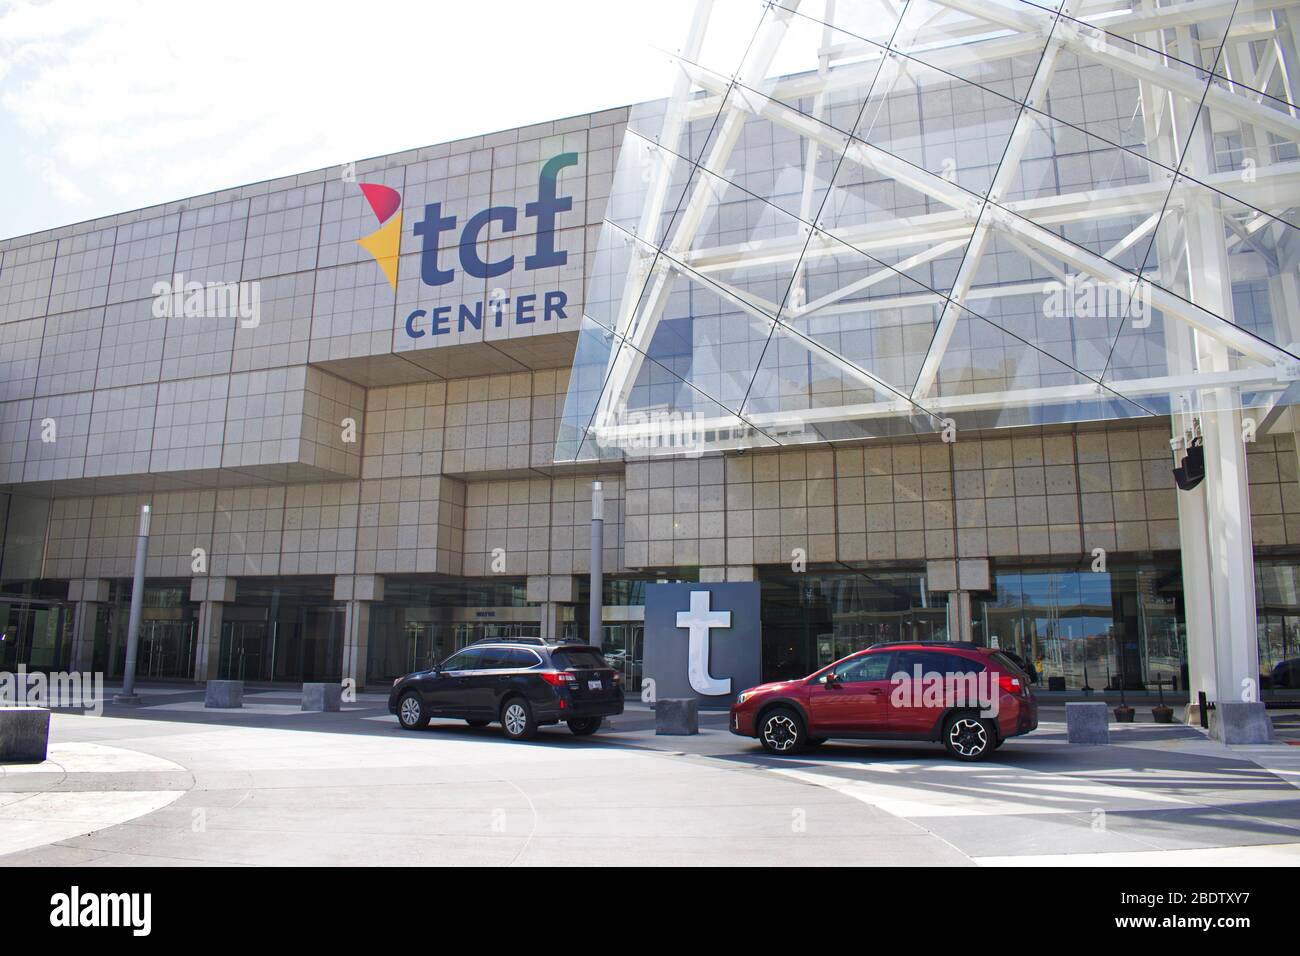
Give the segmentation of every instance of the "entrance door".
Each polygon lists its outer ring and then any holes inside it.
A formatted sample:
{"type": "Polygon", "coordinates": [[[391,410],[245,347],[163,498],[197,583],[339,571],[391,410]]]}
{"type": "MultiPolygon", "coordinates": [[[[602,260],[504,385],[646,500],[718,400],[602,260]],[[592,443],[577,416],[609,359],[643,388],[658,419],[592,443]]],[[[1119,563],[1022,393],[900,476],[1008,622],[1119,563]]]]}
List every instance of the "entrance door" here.
{"type": "Polygon", "coordinates": [[[293,618],[282,617],[274,623],[275,665],[275,680],[315,682],[336,680],[341,677],[342,663],[342,638],[345,616],[344,608],[331,606],[321,607],[299,606],[293,618]]]}
{"type": "Polygon", "coordinates": [[[229,680],[266,681],[270,679],[273,647],[273,636],[265,622],[226,622],[223,624],[219,668],[219,678],[229,680]]]}
{"type": "Polygon", "coordinates": [[[19,605],[0,605],[0,667],[11,669],[21,664],[32,670],[48,671],[65,669],[69,650],[66,632],[71,618],[61,606],[19,605]]]}
{"type": "Polygon", "coordinates": [[[641,687],[644,637],[644,625],[639,623],[604,624],[604,635],[602,653],[611,667],[620,672],[624,686],[630,693],[639,693],[641,687]]]}
{"type": "Polygon", "coordinates": [[[444,629],[431,622],[409,621],[405,624],[406,646],[405,674],[429,669],[445,658],[450,650],[446,645],[447,636],[444,629]]]}
{"type": "Polygon", "coordinates": [[[141,621],[139,638],[139,673],[151,678],[168,679],[183,679],[193,677],[193,643],[194,621],[141,621]]]}

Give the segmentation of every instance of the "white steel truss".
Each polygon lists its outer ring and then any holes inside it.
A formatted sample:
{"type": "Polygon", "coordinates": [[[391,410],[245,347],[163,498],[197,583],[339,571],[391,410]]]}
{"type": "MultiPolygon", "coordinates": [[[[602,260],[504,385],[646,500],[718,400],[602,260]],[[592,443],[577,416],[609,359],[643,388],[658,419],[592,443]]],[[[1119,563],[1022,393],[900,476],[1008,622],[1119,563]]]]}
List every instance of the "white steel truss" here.
{"type": "MultiPolygon", "coordinates": [[[[684,287],[705,290],[767,335],[757,363],[774,348],[798,347],[839,380],[845,401],[801,399],[783,408],[753,401],[758,365],[742,399],[729,401],[694,383],[715,408],[695,422],[722,448],[761,436],[772,442],[834,440],[828,425],[906,418],[934,428],[960,414],[1088,404],[1067,420],[1196,408],[1202,394],[1271,411],[1289,400],[1300,377],[1297,211],[1300,206],[1300,116],[1292,98],[1300,23],[1300,0],[1218,0],[1034,3],[1012,0],[781,0],[752,6],[757,26],[736,71],[704,65],[714,4],[702,0],[677,61],[681,70],[671,97],[652,124],[629,129],[620,164],[654,158],[642,172],[639,216],[605,223],[601,245],[620,242],[629,249],[621,293],[606,316],[586,320],[610,344],[598,395],[570,393],[566,419],[574,433],[556,458],[587,457],[600,448],[626,449],[653,426],[627,417],[644,370],[675,293],[684,287]],[[1036,276],[1124,287],[1163,319],[1163,368],[1155,374],[1114,374],[1116,352],[1151,350],[1155,336],[1134,337],[1125,315],[1097,350],[1097,369],[1077,367],[1046,338],[1019,334],[985,306],[1044,290],[1036,276]],[[992,173],[977,184],[918,162],[908,139],[879,141],[870,122],[913,94],[931,109],[934,95],[962,96],[969,87],[1006,127],[992,173]],[[837,349],[835,336],[812,331],[822,321],[847,336],[854,321],[921,308],[937,310],[926,347],[905,372],[888,374],[837,349]],[[970,383],[997,378],[956,352],[955,337],[962,329],[1013,343],[1057,375],[1055,384],[978,388],[970,383]],[[743,172],[753,123],[798,144],[800,183],[765,195],[743,172]],[[1135,89],[1134,124],[1111,119],[1095,126],[1066,96],[1090,67],[1112,82],[1092,95],[1119,100],[1135,89]],[[846,201],[842,181],[888,183],[916,198],[905,213],[826,216],[846,201]],[[1114,178],[1059,178],[1056,190],[1031,188],[1027,164],[1042,163],[1044,141],[1057,167],[1101,157],[1127,172],[1114,178]],[[1271,329],[1236,319],[1223,291],[1237,281],[1270,299],[1271,329]],[[750,222],[778,221],[787,228],[752,229],[740,242],[716,223],[725,204],[750,222]],[[1205,294],[1204,244],[1217,244],[1228,275],[1209,277],[1215,294],[1205,294]],[[815,48],[790,72],[787,46],[815,35],[815,48]],[[916,279],[917,271],[956,262],[939,287],[916,279]],[[1008,251],[1032,274],[1002,275],[1008,251]],[[780,280],[748,286],[738,277],[765,271],[780,280]],[[961,362],[962,387],[945,386],[945,373],[961,362]],[[844,270],[843,280],[826,284],[827,263],[844,270]],[[1188,352],[1187,334],[1202,344],[1188,352]]],[[[801,384],[810,395],[823,385],[810,370],[801,384]]]]}

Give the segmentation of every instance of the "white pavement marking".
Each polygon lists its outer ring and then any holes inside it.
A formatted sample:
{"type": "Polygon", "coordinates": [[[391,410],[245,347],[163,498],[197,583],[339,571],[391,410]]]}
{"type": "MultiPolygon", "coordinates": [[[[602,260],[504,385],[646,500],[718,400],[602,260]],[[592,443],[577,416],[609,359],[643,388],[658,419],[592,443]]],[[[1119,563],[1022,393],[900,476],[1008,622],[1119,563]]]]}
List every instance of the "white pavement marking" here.
{"type": "Polygon", "coordinates": [[[40,763],[0,765],[0,780],[15,774],[60,772],[67,773],[112,773],[185,771],[183,767],[169,760],[146,753],[90,742],[70,742],[49,746],[47,761],[40,763]]]}
{"type": "MultiPolygon", "coordinates": [[[[80,836],[123,823],[163,808],[183,795],[184,790],[94,790],[39,792],[16,792],[0,790],[0,856],[80,836]]],[[[169,760],[141,752],[94,743],[66,743],[50,746],[48,759],[44,763],[0,767],[0,785],[6,778],[33,773],[59,774],[69,777],[89,773],[184,772],[184,768],[169,760]]]]}
{"type": "Polygon", "coordinates": [[[1139,851],[1012,856],[972,857],[977,865],[989,867],[1022,866],[1138,866],[1165,867],[1242,866],[1300,866],[1300,843],[1284,844],[1139,851]]]}
{"type": "Polygon", "coordinates": [[[145,791],[94,791],[27,793],[0,793],[0,856],[81,836],[123,823],[163,808],[185,793],[179,790],[145,791]]]}
{"type": "MultiPolygon", "coordinates": [[[[901,818],[1082,813],[1100,805],[1114,808],[1118,804],[1173,804],[1185,807],[1199,804],[1150,791],[1079,780],[1024,770],[996,775],[1001,786],[1015,790],[1010,799],[989,796],[989,790],[976,789],[977,783],[973,778],[968,784],[944,781],[944,789],[927,789],[924,780],[908,785],[887,784],[795,769],[771,768],[772,772],[804,782],[829,788],[901,818]]],[[[974,777],[979,773],[978,768],[963,768],[974,777]]]]}

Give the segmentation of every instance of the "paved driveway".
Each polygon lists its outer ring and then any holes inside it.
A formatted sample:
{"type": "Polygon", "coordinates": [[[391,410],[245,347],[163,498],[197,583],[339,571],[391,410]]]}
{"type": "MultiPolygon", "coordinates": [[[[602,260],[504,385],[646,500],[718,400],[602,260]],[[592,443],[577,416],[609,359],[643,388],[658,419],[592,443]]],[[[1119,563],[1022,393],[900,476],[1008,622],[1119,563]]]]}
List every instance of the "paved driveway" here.
{"type": "Polygon", "coordinates": [[[1008,742],[988,764],[950,762],[938,746],[829,744],[813,755],[778,759],[727,733],[722,716],[705,716],[700,737],[654,737],[651,714],[636,705],[594,739],[581,740],[558,728],[525,745],[504,740],[496,728],[474,730],[459,722],[437,722],[417,734],[400,731],[378,697],[366,697],[340,714],[302,714],[290,694],[250,694],[243,712],[205,712],[196,693],[150,694],[140,710],[108,709],[103,717],[55,714],[50,761],[34,768],[0,768],[0,865],[161,864],[261,865],[546,864],[563,865],[753,863],[992,865],[1021,862],[1119,863],[1156,861],[1165,865],[1300,863],[1300,752],[1287,746],[1226,750],[1187,728],[1141,725],[1117,730],[1110,748],[1073,748],[1050,720],[1034,735],[1008,742]]]}

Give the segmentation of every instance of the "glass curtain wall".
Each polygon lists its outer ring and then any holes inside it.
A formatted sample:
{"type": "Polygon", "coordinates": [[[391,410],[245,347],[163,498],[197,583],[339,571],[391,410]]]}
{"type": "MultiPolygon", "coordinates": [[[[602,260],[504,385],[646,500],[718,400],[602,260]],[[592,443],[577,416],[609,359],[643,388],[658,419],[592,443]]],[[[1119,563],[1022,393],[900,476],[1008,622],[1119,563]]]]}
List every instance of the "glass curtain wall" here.
{"type": "Polygon", "coordinates": [[[220,678],[262,682],[332,681],[341,679],[344,620],[344,605],[334,601],[332,578],[274,579],[240,578],[237,583],[237,602],[224,608],[218,667],[220,678]]]}
{"type": "Polygon", "coordinates": [[[774,570],[762,572],[763,680],[780,680],[803,676],[825,664],[876,643],[903,640],[944,640],[948,638],[947,594],[928,592],[922,570],[811,569],[802,574],[774,570]]]}
{"type": "Polygon", "coordinates": [[[1256,577],[1257,629],[1262,689],[1265,696],[1293,699],[1300,696],[1300,555],[1265,557],[1257,556],[1255,572],[1256,577]]]}
{"type": "Polygon", "coordinates": [[[64,601],[0,597],[0,671],[11,671],[22,665],[31,670],[50,671],[67,670],[70,664],[72,608],[64,601]]]}
{"type": "MultiPolygon", "coordinates": [[[[142,598],[141,626],[137,662],[137,679],[184,680],[193,679],[198,604],[189,601],[190,581],[178,579],[174,581],[152,581],[147,583],[142,598]]],[[[95,670],[104,670],[108,676],[118,677],[124,673],[132,583],[127,579],[112,581],[109,603],[97,610],[93,664],[95,670]]]]}
{"type": "Polygon", "coordinates": [[[1169,693],[1187,689],[1186,636],[1179,565],[1176,557],[1159,562],[1125,564],[1112,560],[1105,571],[1093,572],[1090,567],[996,567],[993,594],[974,602],[986,644],[1013,651],[1034,664],[1043,690],[1117,691],[1121,689],[1156,691],[1158,683],[1169,693]]]}
{"type": "Polygon", "coordinates": [[[483,638],[541,637],[540,608],[526,600],[526,579],[518,578],[467,579],[385,576],[385,600],[371,605],[367,679],[379,682],[432,666],[467,644],[483,638]]]}

